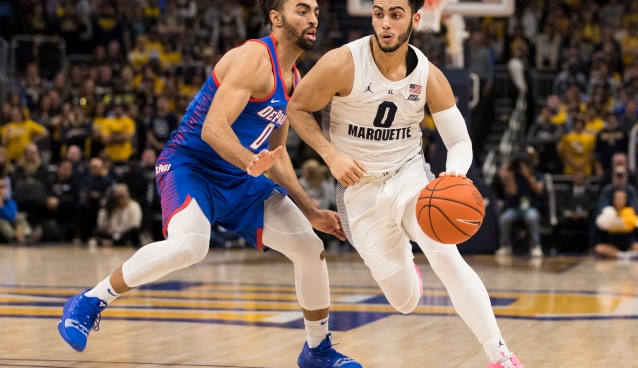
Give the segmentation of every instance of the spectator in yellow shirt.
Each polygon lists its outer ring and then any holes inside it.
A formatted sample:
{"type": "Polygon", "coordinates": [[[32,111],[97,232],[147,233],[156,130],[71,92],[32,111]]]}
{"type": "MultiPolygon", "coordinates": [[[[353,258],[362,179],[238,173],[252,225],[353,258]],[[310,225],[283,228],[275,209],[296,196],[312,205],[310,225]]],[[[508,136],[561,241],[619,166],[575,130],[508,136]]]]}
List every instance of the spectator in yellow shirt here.
{"type": "Polygon", "coordinates": [[[113,115],[104,121],[102,129],[102,138],[105,148],[105,153],[114,164],[122,163],[128,160],[132,154],[132,143],[135,132],[135,124],[133,120],[125,114],[124,105],[122,100],[116,98],[113,102],[113,115]]]}
{"type": "Polygon", "coordinates": [[[29,143],[37,141],[47,136],[48,132],[45,127],[32,120],[24,118],[20,108],[14,107],[11,110],[11,121],[0,128],[0,135],[2,138],[2,144],[7,148],[9,160],[13,162],[22,159],[26,147],[29,143]]]}
{"type": "Polygon", "coordinates": [[[568,118],[566,108],[561,103],[560,97],[556,95],[551,95],[547,97],[546,103],[547,107],[551,113],[551,122],[556,125],[562,126],[564,127],[567,122],[568,118]]]}
{"type": "Polygon", "coordinates": [[[564,135],[559,143],[558,150],[564,166],[564,174],[571,175],[577,172],[581,172],[587,176],[592,175],[592,165],[594,157],[594,153],[596,136],[584,130],[585,122],[583,115],[577,115],[573,117],[572,127],[572,131],[564,135]]]}

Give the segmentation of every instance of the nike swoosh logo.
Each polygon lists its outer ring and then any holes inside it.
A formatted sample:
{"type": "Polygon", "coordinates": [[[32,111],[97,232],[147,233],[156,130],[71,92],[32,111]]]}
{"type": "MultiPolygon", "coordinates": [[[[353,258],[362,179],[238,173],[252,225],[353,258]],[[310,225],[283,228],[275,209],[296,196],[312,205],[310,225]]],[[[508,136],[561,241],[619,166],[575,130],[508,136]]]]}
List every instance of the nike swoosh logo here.
{"type": "Polygon", "coordinates": [[[76,321],[71,319],[66,319],[64,324],[66,329],[67,328],[70,327],[75,328],[79,331],[86,336],[88,336],[88,331],[83,325],[76,321]]]}
{"type": "Polygon", "coordinates": [[[481,225],[482,221],[480,220],[473,220],[457,219],[457,221],[463,223],[476,226],[478,227],[481,225]]]}
{"type": "Polygon", "coordinates": [[[272,99],[271,102],[272,103],[274,104],[275,103],[281,102],[281,100],[278,100],[272,99]]]}
{"type": "Polygon", "coordinates": [[[118,295],[113,293],[110,288],[107,288],[107,291],[110,295],[115,296],[117,297],[118,295]]]}
{"type": "Polygon", "coordinates": [[[328,322],[328,320],[324,320],[326,321],[323,321],[319,324],[324,325],[328,322]]]}

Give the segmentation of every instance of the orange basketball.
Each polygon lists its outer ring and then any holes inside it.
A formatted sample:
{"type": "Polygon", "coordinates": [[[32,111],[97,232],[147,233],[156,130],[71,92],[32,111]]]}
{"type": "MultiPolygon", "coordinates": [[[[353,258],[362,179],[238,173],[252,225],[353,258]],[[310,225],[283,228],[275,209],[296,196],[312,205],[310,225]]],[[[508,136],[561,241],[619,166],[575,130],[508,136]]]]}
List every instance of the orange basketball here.
{"type": "Polygon", "coordinates": [[[446,244],[458,244],[466,241],[474,235],[481,226],[484,216],[484,201],[480,192],[468,179],[452,176],[444,176],[431,181],[420,193],[416,207],[417,220],[421,228],[427,236],[438,242],[446,244]]]}

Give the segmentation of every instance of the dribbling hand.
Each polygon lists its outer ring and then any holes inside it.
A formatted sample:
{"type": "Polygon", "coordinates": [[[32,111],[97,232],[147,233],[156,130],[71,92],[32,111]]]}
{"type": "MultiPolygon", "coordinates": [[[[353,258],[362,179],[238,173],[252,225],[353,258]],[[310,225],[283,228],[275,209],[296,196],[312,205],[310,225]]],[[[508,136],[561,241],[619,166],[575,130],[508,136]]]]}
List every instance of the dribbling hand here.
{"type": "Polygon", "coordinates": [[[271,151],[267,149],[262,150],[262,151],[254,155],[250,163],[247,167],[246,170],[248,174],[254,177],[258,177],[273,166],[284,147],[280,146],[275,149],[276,150],[271,151]]]}
{"type": "Polygon", "coordinates": [[[467,180],[471,183],[473,183],[474,182],[470,179],[464,174],[459,174],[455,172],[441,172],[439,175],[439,177],[450,176],[457,176],[463,178],[467,180]]]}

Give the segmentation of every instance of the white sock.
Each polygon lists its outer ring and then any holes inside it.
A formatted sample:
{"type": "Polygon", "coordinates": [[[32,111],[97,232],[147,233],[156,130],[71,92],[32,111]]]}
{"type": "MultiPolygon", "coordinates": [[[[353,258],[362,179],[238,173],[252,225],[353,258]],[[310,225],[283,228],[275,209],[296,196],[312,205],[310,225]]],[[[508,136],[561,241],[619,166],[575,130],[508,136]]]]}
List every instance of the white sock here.
{"type": "Polygon", "coordinates": [[[102,281],[92,289],[86,292],[85,295],[89,297],[97,297],[102,300],[109,304],[121,295],[116,293],[113,289],[110,282],[110,274],[107,278],[102,281]]]}
{"type": "Polygon", "coordinates": [[[638,257],[638,251],[629,250],[627,251],[618,251],[617,256],[617,258],[622,259],[630,260],[630,259],[638,257]]]}
{"type": "Polygon", "coordinates": [[[484,349],[489,358],[491,362],[500,362],[505,359],[510,357],[511,352],[510,351],[505,343],[503,338],[499,337],[498,339],[483,344],[484,349]]]}
{"type": "Polygon", "coordinates": [[[329,330],[328,326],[328,322],[329,318],[327,317],[321,320],[315,321],[311,321],[304,318],[304,322],[305,328],[307,335],[307,341],[309,348],[315,348],[325,339],[327,334],[329,330]]]}

